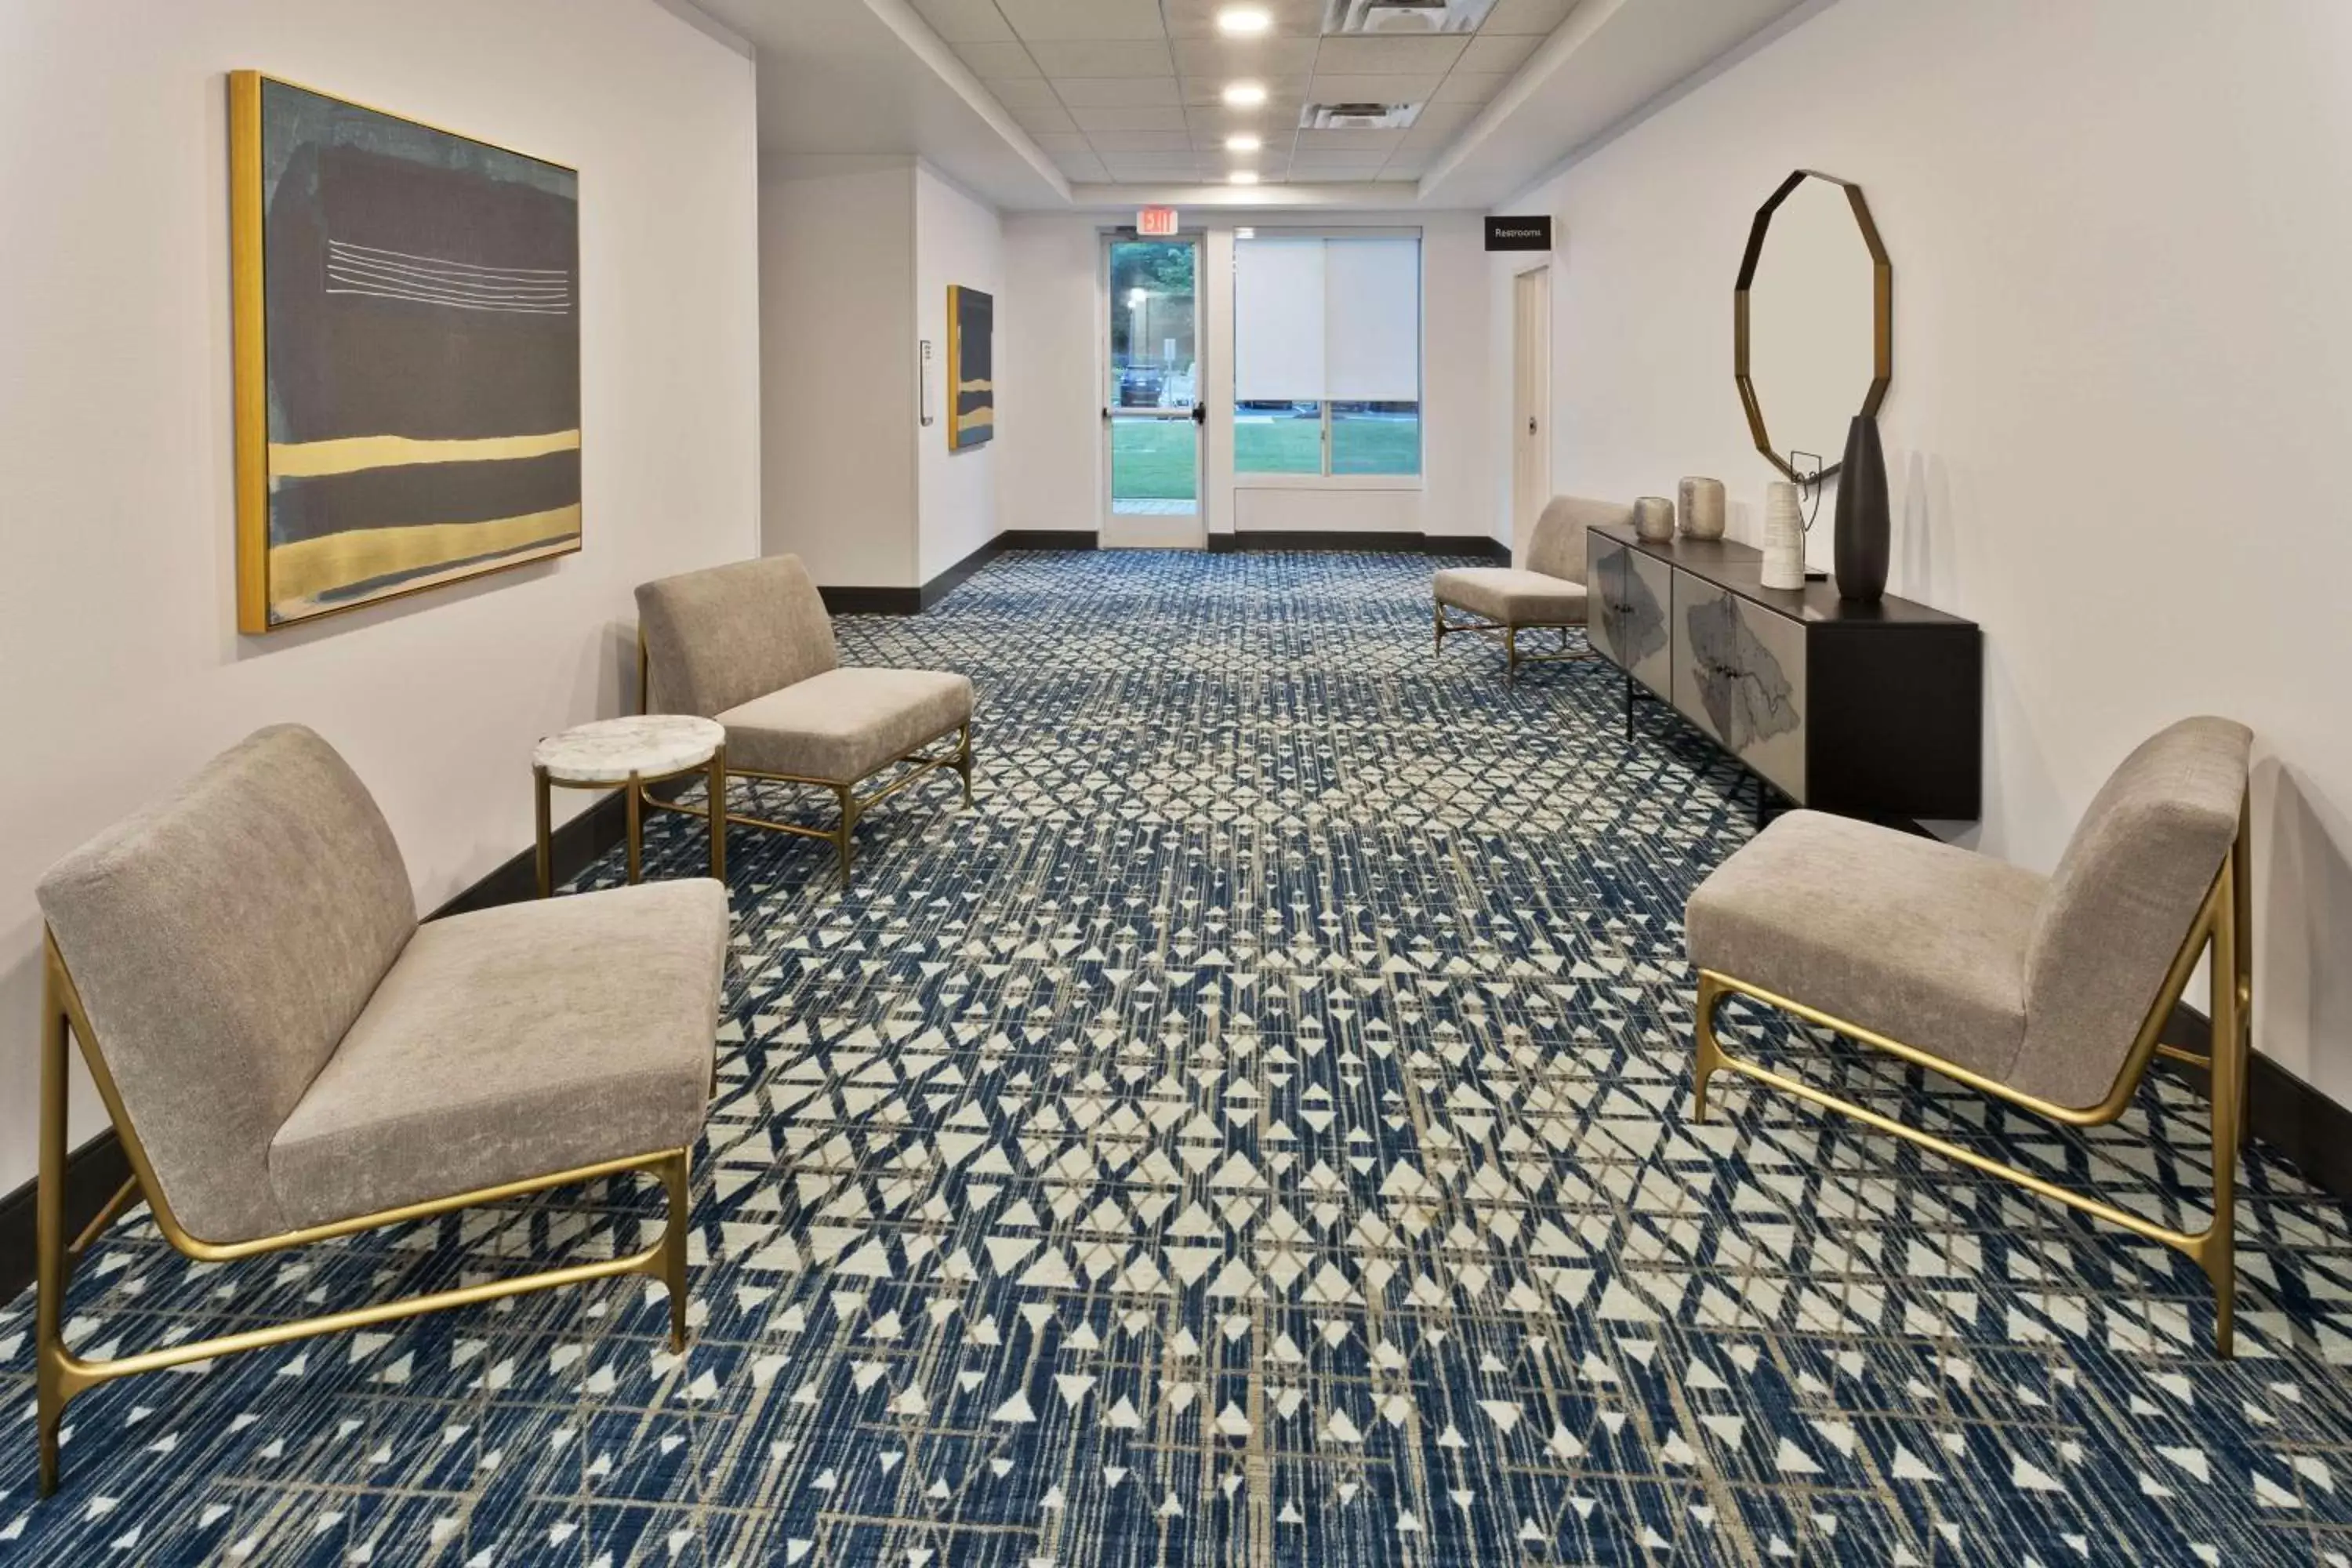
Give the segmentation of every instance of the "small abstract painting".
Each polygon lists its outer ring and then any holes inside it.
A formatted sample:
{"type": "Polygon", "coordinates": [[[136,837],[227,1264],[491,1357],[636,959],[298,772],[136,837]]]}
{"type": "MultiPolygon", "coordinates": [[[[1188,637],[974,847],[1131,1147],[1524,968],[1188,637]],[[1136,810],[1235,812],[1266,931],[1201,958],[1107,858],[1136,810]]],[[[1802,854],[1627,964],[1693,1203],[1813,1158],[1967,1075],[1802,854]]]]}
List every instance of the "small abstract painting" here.
{"type": "Polygon", "coordinates": [[[572,169],[251,72],[230,73],[240,631],[260,633],[363,604],[574,551],[582,544],[577,173],[572,169]]]}
{"type": "Polygon", "coordinates": [[[992,370],[992,296],[971,288],[949,287],[950,381],[952,391],[950,405],[948,436],[950,451],[969,449],[988,443],[993,437],[994,416],[992,370]]]}

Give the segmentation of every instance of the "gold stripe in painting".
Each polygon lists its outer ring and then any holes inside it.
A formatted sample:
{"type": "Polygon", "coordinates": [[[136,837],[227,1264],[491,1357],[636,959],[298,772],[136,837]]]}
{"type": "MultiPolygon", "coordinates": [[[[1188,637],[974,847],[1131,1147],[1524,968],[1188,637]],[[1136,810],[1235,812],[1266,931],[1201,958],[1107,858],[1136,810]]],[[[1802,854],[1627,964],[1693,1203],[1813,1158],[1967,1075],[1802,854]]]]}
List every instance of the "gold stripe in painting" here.
{"type": "Polygon", "coordinates": [[[341,586],[465,561],[577,535],[581,510],[577,503],[563,508],[478,522],[431,524],[351,531],[271,547],[269,559],[274,605],[310,599],[341,586]]]}
{"type": "Polygon", "coordinates": [[[465,439],[425,439],[391,436],[352,437],[296,443],[272,442],[268,447],[271,479],[324,477],[377,468],[425,464],[524,459],[580,448],[581,436],[576,428],[534,435],[465,439]]]}

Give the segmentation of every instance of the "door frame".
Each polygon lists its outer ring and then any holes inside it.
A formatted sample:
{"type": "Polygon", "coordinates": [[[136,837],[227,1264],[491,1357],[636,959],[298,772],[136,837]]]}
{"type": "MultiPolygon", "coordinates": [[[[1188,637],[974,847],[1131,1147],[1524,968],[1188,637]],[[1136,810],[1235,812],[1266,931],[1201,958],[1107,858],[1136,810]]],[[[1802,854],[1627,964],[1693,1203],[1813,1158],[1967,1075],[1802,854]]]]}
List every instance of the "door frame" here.
{"type": "Polygon", "coordinates": [[[1205,232],[1187,229],[1171,236],[1141,237],[1130,226],[1099,230],[1097,300],[1097,390],[1100,397],[1100,446],[1099,543],[1106,548],[1147,548],[1206,549],[1208,526],[1209,427],[1206,414],[1212,380],[1205,268],[1209,249],[1205,232]],[[1191,409],[1122,410],[1116,408],[1111,361],[1111,257],[1116,244],[1145,241],[1188,244],[1194,251],[1194,403],[1191,409]],[[1195,506],[1191,515],[1117,514],[1113,510],[1116,478],[1112,437],[1120,422],[1184,419],[1195,424],[1195,506]]]}
{"type": "Polygon", "coordinates": [[[1514,380],[1511,421],[1512,479],[1511,543],[1515,561],[1522,558],[1542,509],[1549,499],[1551,488],[1551,369],[1552,270],[1549,259],[1513,274],[1512,364],[1514,380]],[[1535,321],[1522,320],[1531,305],[1535,321]],[[1532,343],[1531,360],[1521,361],[1532,343]]]}

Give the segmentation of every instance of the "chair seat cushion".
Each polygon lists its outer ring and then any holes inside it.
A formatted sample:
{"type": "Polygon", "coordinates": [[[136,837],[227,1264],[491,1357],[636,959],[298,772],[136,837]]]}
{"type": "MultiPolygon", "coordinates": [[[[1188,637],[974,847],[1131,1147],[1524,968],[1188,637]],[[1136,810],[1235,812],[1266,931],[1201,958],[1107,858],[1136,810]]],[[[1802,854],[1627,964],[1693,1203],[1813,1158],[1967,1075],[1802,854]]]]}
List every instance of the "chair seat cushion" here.
{"type": "Polygon", "coordinates": [[[498,908],[423,924],[271,1142],[270,1176],[289,1225],[317,1225],[621,1158],[692,1145],[700,1131],[709,1091],[729,925],[728,896],[720,883],[705,879],[657,883],[498,908]]]}
{"type": "Polygon", "coordinates": [[[728,729],[728,764],[734,769],[850,784],[971,721],[974,688],[961,674],[908,669],[846,667],[831,669],[719,713],[717,717],[728,729]]]}
{"type": "Polygon", "coordinates": [[[1434,574],[1434,591],[1437,600],[1507,626],[1582,624],[1586,619],[1587,593],[1584,586],[1570,580],[1514,568],[1475,567],[1445,569],[1434,574]]]}
{"type": "Polygon", "coordinates": [[[1780,817],[1705,879],[1687,902],[1685,922],[1691,963],[1924,1050],[1995,1080],[2005,1081],[2023,1041],[2025,956],[2048,880],[2034,873],[1937,841],[1821,813],[1800,811],[1780,817]]]}

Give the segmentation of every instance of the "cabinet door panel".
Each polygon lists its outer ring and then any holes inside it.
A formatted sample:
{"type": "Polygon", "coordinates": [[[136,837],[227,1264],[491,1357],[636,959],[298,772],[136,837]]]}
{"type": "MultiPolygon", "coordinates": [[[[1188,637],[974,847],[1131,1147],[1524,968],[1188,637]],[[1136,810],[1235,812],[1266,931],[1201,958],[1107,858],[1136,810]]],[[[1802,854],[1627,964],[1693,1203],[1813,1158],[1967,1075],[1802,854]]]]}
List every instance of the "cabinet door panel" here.
{"type": "Polygon", "coordinates": [[[1617,632],[1618,621],[1612,606],[1622,595],[1618,587],[1623,578],[1627,549],[1597,531],[1590,531],[1587,543],[1588,637],[1593,648],[1614,664],[1624,665],[1617,632]]]}
{"type": "Polygon", "coordinates": [[[1685,717],[1790,797],[1801,803],[1806,798],[1805,637],[1802,626],[1679,571],[1673,583],[1674,640],[1673,703],[1685,717]]]}
{"type": "Polygon", "coordinates": [[[1622,590],[1622,610],[1619,631],[1622,646],[1620,660],[1636,680],[1663,700],[1672,700],[1673,645],[1679,640],[1670,616],[1675,571],[1669,565],[1640,552],[1628,550],[1622,590]]]}

